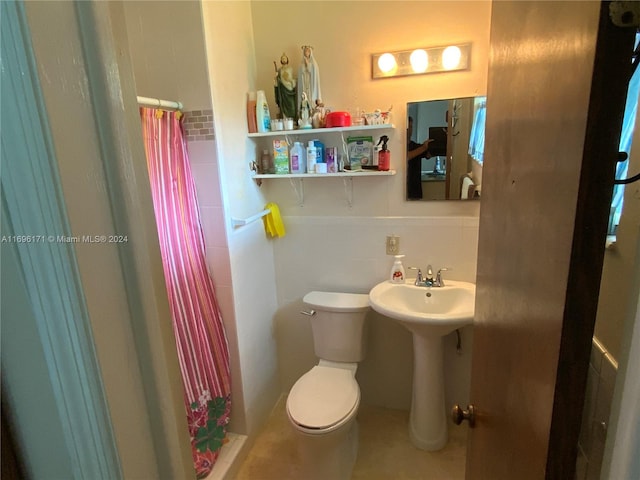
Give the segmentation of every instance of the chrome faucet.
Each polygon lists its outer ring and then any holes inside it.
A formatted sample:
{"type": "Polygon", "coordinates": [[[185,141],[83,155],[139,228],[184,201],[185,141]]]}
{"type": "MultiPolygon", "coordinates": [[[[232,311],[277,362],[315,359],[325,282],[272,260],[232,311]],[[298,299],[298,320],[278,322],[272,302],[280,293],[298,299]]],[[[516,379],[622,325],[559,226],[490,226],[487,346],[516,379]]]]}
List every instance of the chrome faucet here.
{"type": "Polygon", "coordinates": [[[424,279],[425,284],[430,284],[426,286],[433,286],[434,281],[433,274],[433,270],[431,265],[427,265],[427,271],[426,276],[424,279]]]}
{"type": "Polygon", "coordinates": [[[414,267],[408,267],[412,270],[417,270],[417,275],[414,284],[415,286],[434,287],[444,287],[445,285],[444,281],[442,277],[442,272],[450,269],[444,268],[439,269],[434,279],[432,266],[428,265],[426,269],[426,273],[427,274],[423,275],[421,269],[414,267]]]}

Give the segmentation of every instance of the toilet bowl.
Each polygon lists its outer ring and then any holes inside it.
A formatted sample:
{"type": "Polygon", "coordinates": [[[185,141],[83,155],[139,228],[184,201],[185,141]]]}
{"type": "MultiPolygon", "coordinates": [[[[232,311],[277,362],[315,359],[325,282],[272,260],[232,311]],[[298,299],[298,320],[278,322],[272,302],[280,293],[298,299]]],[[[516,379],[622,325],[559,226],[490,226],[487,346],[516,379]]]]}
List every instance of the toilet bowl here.
{"type": "Polygon", "coordinates": [[[313,435],[323,435],[338,429],[355,417],[360,399],[360,389],[354,377],[356,364],[347,364],[349,368],[345,368],[332,362],[321,360],[319,364],[315,366],[298,380],[290,392],[287,401],[287,412],[295,427],[301,431],[313,435]]]}
{"type": "Polygon", "coordinates": [[[287,415],[296,435],[301,467],[301,478],[308,480],[349,480],[357,456],[358,432],[356,417],[360,401],[360,389],[355,378],[357,363],[364,358],[365,348],[364,319],[369,306],[368,295],[325,292],[311,292],[304,297],[305,304],[312,307],[311,320],[314,338],[314,348],[320,362],[296,381],[290,392],[286,404],[287,415]]]}

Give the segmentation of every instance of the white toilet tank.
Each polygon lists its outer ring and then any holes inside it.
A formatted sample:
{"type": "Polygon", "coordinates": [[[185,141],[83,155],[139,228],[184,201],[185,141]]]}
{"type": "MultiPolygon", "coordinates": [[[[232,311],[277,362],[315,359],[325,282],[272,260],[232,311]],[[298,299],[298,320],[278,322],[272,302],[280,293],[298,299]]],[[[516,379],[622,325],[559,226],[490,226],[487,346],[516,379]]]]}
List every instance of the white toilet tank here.
{"type": "Polygon", "coordinates": [[[315,314],[310,317],[314,341],[314,349],[317,357],[336,362],[359,362],[364,359],[366,352],[365,316],[369,308],[369,296],[365,294],[356,294],[312,291],[304,296],[303,302],[314,310],[315,314]]]}

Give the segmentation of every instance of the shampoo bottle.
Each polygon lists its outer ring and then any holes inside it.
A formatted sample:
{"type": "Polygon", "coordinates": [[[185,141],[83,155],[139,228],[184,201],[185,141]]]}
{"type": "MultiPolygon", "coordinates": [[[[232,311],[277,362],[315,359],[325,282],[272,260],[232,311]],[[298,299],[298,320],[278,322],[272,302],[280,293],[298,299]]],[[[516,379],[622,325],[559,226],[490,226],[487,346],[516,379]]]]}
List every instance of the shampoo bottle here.
{"type": "Polygon", "coordinates": [[[317,151],[316,156],[316,163],[326,163],[325,156],[325,148],[323,143],[316,139],[313,140],[313,141],[317,151]]]}
{"type": "Polygon", "coordinates": [[[263,90],[257,91],[256,104],[256,112],[257,126],[258,132],[266,132],[270,131],[270,114],[268,105],[265,94],[263,90]]]}
{"type": "Polygon", "coordinates": [[[305,150],[301,142],[295,142],[294,146],[291,148],[290,155],[290,169],[291,173],[301,174],[306,172],[306,155],[305,150]]]}
{"type": "Polygon", "coordinates": [[[395,283],[405,283],[405,271],[401,260],[406,255],[395,255],[395,260],[390,273],[390,282],[395,283]]]}
{"type": "Polygon", "coordinates": [[[247,111],[248,133],[256,133],[257,131],[256,107],[257,101],[256,92],[249,92],[247,100],[247,111]]]}
{"type": "Polygon", "coordinates": [[[390,152],[387,147],[387,143],[389,139],[387,135],[383,135],[379,140],[378,145],[382,144],[382,149],[378,153],[378,171],[388,171],[390,168],[390,152]]]}
{"type": "Polygon", "coordinates": [[[312,139],[308,144],[306,151],[307,167],[307,173],[316,173],[317,154],[317,150],[312,139]]]}

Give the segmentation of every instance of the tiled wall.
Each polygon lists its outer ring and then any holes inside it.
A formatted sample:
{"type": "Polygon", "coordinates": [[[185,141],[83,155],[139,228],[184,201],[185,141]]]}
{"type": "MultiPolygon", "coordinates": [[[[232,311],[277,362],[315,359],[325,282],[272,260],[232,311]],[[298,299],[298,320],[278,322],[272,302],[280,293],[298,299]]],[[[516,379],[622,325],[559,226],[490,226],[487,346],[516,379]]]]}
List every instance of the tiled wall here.
{"type": "MultiPolygon", "coordinates": [[[[385,237],[393,233],[400,236],[400,251],[406,255],[403,265],[424,268],[431,263],[434,269],[450,267],[444,278],[475,282],[478,234],[478,217],[319,217],[284,216],[287,236],[273,240],[275,258],[276,280],[279,309],[274,320],[278,351],[280,380],[284,391],[288,391],[299,377],[317,363],[308,318],[298,313],[304,308],[302,297],[311,290],[368,293],[373,286],[388,278],[394,258],[385,254],[385,237]]],[[[361,389],[363,402],[389,408],[410,409],[413,361],[411,334],[402,326],[372,311],[367,317],[369,327],[366,358],[358,367],[357,378],[361,389]]],[[[457,354],[455,333],[445,337],[445,363],[449,366],[444,388],[447,404],[465,402],[469,395],[471,352],[473,327],[465,327],[462,331],[462,352],[457,354]]],[[[415,272],[407,271],[409,277],[415,277],[415,272]]]]}
{"type": "Polygon", "coordinates": [[[581,432],[578,444],[578,454],[576,480],[599,480],[611,407],[618,366],[615,360],[594,337],[591,355],[581,432]]]}
{"type": "Polygon", "coordinates": [[[194,141],[215,140],[213,122],[213,110],[196,110],[184,112],[183,128],[186,140],[190,142],[194,141]]]}
{"type": "MultiPolygon", "coordinates": [[[[201,224],[205,242],[207,266],[214,283],[216,296],[220,307],[229,343],[230,354],[232,359],[238,359],[238,348],[230,261],[228,253],[228,244],[225,229],[224,209],[221,195],[218,164],[215,142],[211,141],[191,141],[187,144],[192,174],[194,179],[201,217],[201,224]]],[[[244,431],[244,421],[242,416],[243,402],[242,390],[238,386],[242,385],[238,361],[231,361],[232,392],[234,405],[231,414],[230,431],[244,431]]]]}

